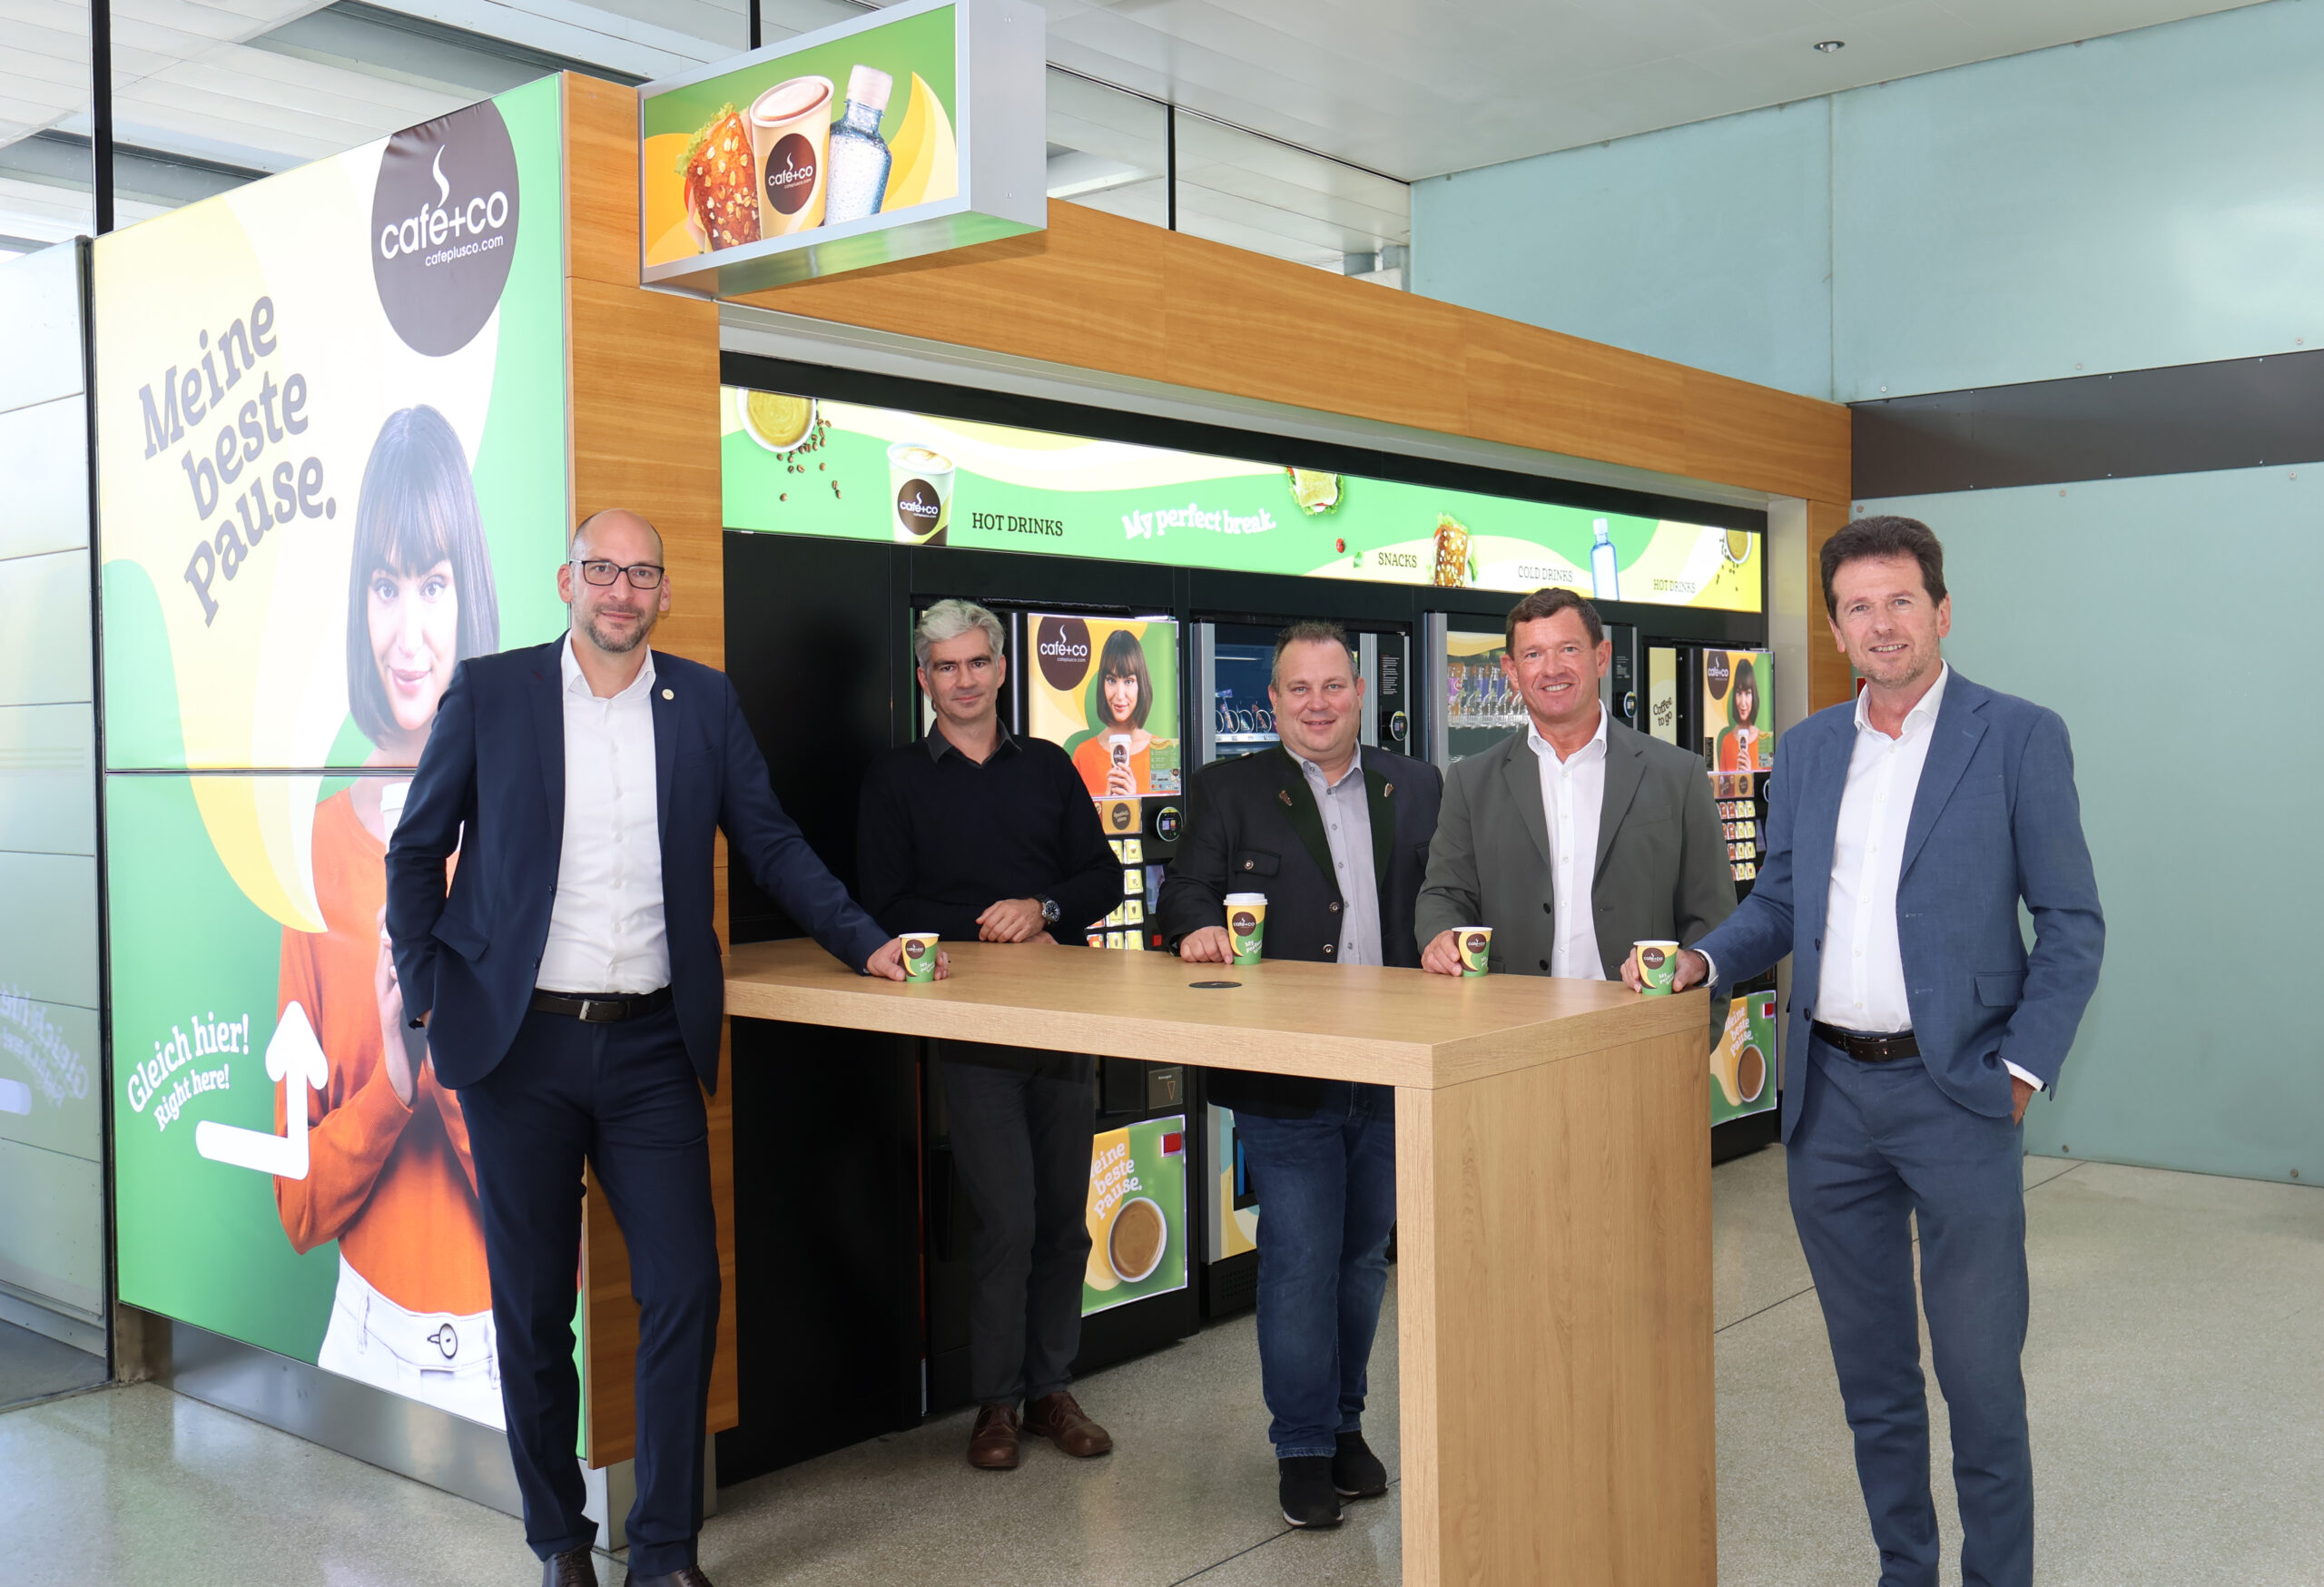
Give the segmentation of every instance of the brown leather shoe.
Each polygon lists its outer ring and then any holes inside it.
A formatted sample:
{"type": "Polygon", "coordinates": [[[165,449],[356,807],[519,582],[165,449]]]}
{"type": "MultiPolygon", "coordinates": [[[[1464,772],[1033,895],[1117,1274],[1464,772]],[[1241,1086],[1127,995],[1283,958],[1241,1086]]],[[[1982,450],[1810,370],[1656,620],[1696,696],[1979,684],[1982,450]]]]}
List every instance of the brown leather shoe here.
{"type": "Polygon", "coordinates": [[[1039,1398],[1029,1405],[1022,1427],[1026,1435],[1049,1438],[1059,1451],[1075,1457],[1088,1458],[1110,1453],[1114,1445],[1109,1434],[1084,1414],[1069,1392],[1059,1391],[1039,1398]]]}
{"type": "Polygon", "coordinates": [[[1014,1470],[1019,1465],[1019,1424],[1018,1413],[1011,1405],[986,1405],[980,1408],[970,1443],[968,1457],[970,1465],[988,1470],[1014,1470]]]}
{"type": "Polygon", "coordinates": [[[591,1548],[585,1546],[558,1553],[543,1562],[542,1587],[597,1587],[598,1579],[594,1565],[591,1548]]]}

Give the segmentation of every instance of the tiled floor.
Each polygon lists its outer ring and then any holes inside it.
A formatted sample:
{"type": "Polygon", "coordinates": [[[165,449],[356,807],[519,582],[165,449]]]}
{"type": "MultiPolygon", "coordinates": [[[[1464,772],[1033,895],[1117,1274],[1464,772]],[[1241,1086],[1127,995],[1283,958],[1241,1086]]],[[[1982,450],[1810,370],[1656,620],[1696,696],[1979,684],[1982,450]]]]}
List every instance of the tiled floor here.
{"type": "Polygon", "coordinates": [[[0,1322],[0,1409],[87,1387],[105,1381],[108,1370],[105,1359],[9,1322],[0,1322]]]}
{"type": "MultiPolygon", "coordinates": [[[[2313,1587],[2324,1571],[2324,1194],[2304,1188],[2036,1158],[2027,1169],[2034,1316],[2025,1366],[2034,1411],[2043,1587],[2313,1587]]],[[[721,1587],[974,1582],[1216,1587],[1395,1582],[1400,1561],[1396,1493],[1356,1506],[1337,1533],[1288,1533],[1276,1516],[1247,1317],[1082,1385],[1083,1404],[1118,1433],[1118,1454],[1078,1464],[1039,1447],[1016,1474],[976,1474],[960,1461],[967,1419],[960,1415],[725,1490],[704,1539],[704,1564],[721,1587]]],[[[0,1579],[14,1583],[320,1584],[527,1583],[537,1577],[514,1521],[144,1385],[0,1414],[0,1579]]],[[[1816,1301],[1787,1217],[1780,1152],[1768,1150],[1715,1171],[1721,1581],[1732,1587],[1866,1587],[1876,1575],[1816,1301]]],[[[1374,1365],[1373,1442],[1395,1470],[1393,1289],[1374,1365]]],[[[1935,1457],[1949,1560],[1957,1556],[1942,1442],[1935,1457]]]]}

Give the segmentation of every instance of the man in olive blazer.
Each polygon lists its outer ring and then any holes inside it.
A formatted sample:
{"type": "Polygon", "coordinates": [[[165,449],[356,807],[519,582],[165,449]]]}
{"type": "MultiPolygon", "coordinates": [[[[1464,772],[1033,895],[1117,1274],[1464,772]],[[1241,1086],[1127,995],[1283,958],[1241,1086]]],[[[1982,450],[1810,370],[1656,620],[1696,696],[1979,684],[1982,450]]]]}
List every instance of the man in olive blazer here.
{"type": "Polygon", "coordinates": [[[1702,758],[1615,723],[1599,703],[1598,684],[1611,658],[1595,608],[1569,590],[1531,594],[1509,615],[1505,664],[1529,710],[1529,731],[1451,767],[1414,920],[1425,969],[1459,973],[1449,935],[1457,926],[1491,926],[1490,968],[1496,972],[1616,979],[1634,941],[1668,938],[1689,945],[1725,920],[1737,907],[1731,864],[1702,758]],[[1578,839],[1565,866],[1551,832],[1552,819],[1578,839]]]}

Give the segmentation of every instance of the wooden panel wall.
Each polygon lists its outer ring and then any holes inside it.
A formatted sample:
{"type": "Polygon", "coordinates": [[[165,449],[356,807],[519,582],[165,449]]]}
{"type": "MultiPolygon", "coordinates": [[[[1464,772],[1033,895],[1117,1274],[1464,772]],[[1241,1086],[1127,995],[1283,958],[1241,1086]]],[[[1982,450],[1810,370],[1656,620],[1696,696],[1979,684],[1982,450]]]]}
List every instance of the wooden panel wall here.
{"type": "Polygon", "coordinates": [[[1823,599],[1818,560],[1824,544],[1850,518],[1850,507],[1846,501],[1810,500],[1807,505],[1807,556],[1808,562],[1808,708],[1813,711],[1853,698],[1854,676],[1848,659],[1831,636],[1823,599]]]}
{"type": "Polygon", "coordinates": [[[1052,202],[1047,232],[777,289],[741,300],[771,310],[1081,368],[1604,461],[1817,501],[1846,501],[1850,492],[1850,421],[1846,409],[1345,278],[1063,202],[1052,202]]]}
{"type": "MultiPolygon", "coordinates": [[[[637,142],[635,96],[626,88],[570,74],[564,79],[566,133],[566,249],[572,500],[576,518],[613,506],[635,509],[661,530],[674,604],[653,637],[656,648],[717,667],[724,664],[723,529],[720,494],[717,316],[714,305],[638,288],[637,142]]],[[[637,1311],[629,1293],[629,1265],[620,1232],[593,1179],[587,1199],[584,1252],[589,1463],[600,1466],[634,1456],[637,1311]]],[[[734,1426],[737,1417],[733,1208],[733,1132],[728,1041],[722,1032],[719,1089],[710,1104],[710,1148],[724,1291],[708,1422],[713,1430],[734,1426]]],[[[718,851],[716,922],[723,947],[727,929],[724,839],[718,851]]]]}

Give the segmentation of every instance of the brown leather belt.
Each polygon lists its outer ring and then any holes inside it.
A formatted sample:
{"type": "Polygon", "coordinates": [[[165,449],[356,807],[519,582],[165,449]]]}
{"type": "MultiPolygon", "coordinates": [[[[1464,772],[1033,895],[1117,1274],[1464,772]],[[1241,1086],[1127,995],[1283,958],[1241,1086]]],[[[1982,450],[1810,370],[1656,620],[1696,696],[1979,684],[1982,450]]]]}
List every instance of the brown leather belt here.
{"type": "Polygon", "coordinates": [[[673,995],[667,986],[647,994],[601,994],[584,996],[537,991],[528,1004],[532,1010],[566,1015],[586,1022],[619,1022],[654,1013],[669,1005],[673,995]]]}
{"type": "Polygon", "coordinates": [[[1876,1035],[1850,1030],[1818,1021],[1811,1021],[1811,1030],[1817,1039],[1860,1061],[1876,1063],[1919,1056],[1920,1051],[1914,1032],[1909,1031],[1876,1035]]]}

